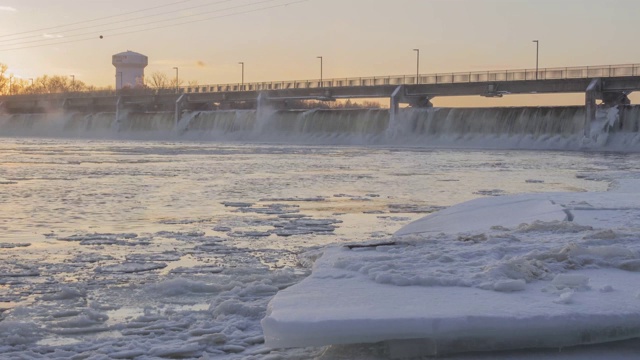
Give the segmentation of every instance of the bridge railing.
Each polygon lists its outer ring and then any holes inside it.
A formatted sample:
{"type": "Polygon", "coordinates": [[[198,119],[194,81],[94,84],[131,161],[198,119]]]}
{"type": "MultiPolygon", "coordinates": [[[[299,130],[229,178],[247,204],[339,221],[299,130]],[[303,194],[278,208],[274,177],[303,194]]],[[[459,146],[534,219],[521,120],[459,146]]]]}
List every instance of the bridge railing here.
{"type": "Polygon", "coordinates": [[[329,79],[301,80],[270,82],[224,84],[193,86],[179,88],[181,93],[199,93],[276,90],[325,88],[364,86],[432,84],[474,83],[481,82],[506,81],[523,81],[546,80],[573,79],[600,77],[615,77],[636,76],[640,75],[640,64],[617,65],[553,68],[529,69],[495,71],[465,72],[412,75],[404,75],[329,79]]]}
{"type": "MultiPolygon", "coordinates": [[[[448,84],[490,82],[499,81],[524,81],[547,80],[574,79],[636,76],[640,76],[640,64],[553,68],[529,69],[494,71],[460,72],[431,74],[383,76],[369,77],[285,81],[204,85],[167,88],[159,89],[152,88],[138,89],[129,89],[118,91],[111,90],[65,93],[64,95],[76,98],[124,95],[156,95],[182,93],[210,93],[275,90],[298,89],[314,89],[365,86],[377,86],[388,85],[393,86],[423,84],[448,84]]],[[[45,97],[60,98],[60,94],[27,94],[23,95],[13,95],[27,98],[34,97],[41,98],[45,97]]]]}

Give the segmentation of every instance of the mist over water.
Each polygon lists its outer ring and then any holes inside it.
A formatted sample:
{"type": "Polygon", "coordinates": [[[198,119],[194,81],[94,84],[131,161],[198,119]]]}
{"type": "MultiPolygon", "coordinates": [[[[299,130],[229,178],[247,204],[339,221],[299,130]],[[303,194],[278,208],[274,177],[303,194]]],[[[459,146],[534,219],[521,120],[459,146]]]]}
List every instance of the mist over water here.
{"type": "Polygon", "coordinates": [[[591,139],[584,139],[584,125],[585,111],[583,106],[566,107],[459,108],[402,109],[393,124],[388,109],[326,110],[224,110],[185,112],[176,124],[174,112],[130,112],[120,115],[120,122],[112,112],[90,113],[8,114],[0,115],[0,136],[129,139],[181,140],[249,142],[327,145],[384,145],[418,147],[480,148],[497,149],[597,150],[640,151],[640,108],[633,106],[598,111],[597,120],[592,124],[591,139]]]}

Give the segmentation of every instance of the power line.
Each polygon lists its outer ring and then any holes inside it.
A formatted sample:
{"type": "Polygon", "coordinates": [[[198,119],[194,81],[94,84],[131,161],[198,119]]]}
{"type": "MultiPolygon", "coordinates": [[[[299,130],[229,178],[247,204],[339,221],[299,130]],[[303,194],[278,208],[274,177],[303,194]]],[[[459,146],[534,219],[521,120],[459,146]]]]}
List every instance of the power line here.
{"type": "MultiPolygon", "coordinates": [[[[72,29],[60,30],[66,32],[71,32],[93,28],[97,26],[108,26],[121,23],[124,23],[141,19],[149,19],[147,18],[170,14],[175,12],[175,10],[152,15],[143,16],[107,23],[109,24],[100,24],[72,29]]],[[[4,40],[0,39],[0,43],[10,42],[4,45],[14,45],[26,43],[30,43],[44,41],[49,41],[53,39],[41,39],[27,42],[23,42],[20,40],[43,36],[41,34],[36,34],[17,38],[4,40]]],[[[235,0],[222,0],[209,4],[199,5],[180,9],[181,11],[190,10],[198,8],[216,5],[228,2],[235,0]]],[[[85,34],[77,34],[75,35],[69,35],[64,37],[80,36],[85,34]]],[[[163,21],[175,20],[175,18],[172,19],[162,20],[163,21]]],[[[99,21],[97,20],[91,20],[87,22],[99,21]]],[[[63,25],[62,27],[71,26],[69,25],[63,25]]],[[[117,16],[111,16],[110,19],[117,16]]],[[[105,29],[104,31],[109,31],[109,29],[105,29]]],[[[130,26],[136,26],[135,24],[130,26]]]]}
{"type": "MultiPolygon", "coordinates": [[[[309,0],[298,0],[282,4],[275,5],[249,10],[228,14],[211,17],[203,19],[199,19],[180,23],[154,27],[150,28],[131,31],[112,34],[108,36],[118,36],[160,29],[173,27],[216,19],[229,17],[251,13],[277,8],[283,7],[296,4],[311,1],[309,0]]],[[[66,41],[22,47],[3,49],[1,51],[10,51],[41,47],[86,41],[95,40],[95,37],[66,41]]],[[[275,0],[265,0],[260,3],[262,3],[275,0]]],[[[198,16],[203,14],[193,15],[198,16]]],[[[251,5],[258,4],[256,3],[251,5]]]]}
{"type": "MultiPolygon", "coordinates": [[[[276,1],[277,0],[263,0],[257,2],[230,7],[201,13],[192,15],[187,15],[179,17],[175,17],[170,19],[157,20],[145,23],[136,24],[119,27],[103,29],[98,31],[88,32],[66,36],[65,38],[72,38],[94,34],[109,34],[110,31],[115,31],[130,28],[140,27],[150,25],[166,22],[174,21],[182,19],[200,16],[207,14],[217,13],[235,9],[245,7],[257,5],[264,3],[276,1]]],[[[48,38],[46,39],[41,39],[29,41],[0,45],[0,47],[5,46],[13,46],[34,43],[51,42],[60,38],[48,38]]],[[[218,3],[228,2],[234,0],[225,0],[218,3]]]]}
{"type": "Polygon", "coordinates": [[[142,9],[130,12],[122,13],[105,17],[98,18],[90,20],[86,20],[69,24],[37,29],[18,33],[14,33],[10,34],[0,35],[0,37],[8,37],[30,33],[35,32],[60,28],[81,24],[104,20],[122,16],[125,16],[146,11],[153,10],[160,8],[167,7],[183,3],[194,1],[195,0],[183,0],[176,2],[172,3],[158,6],[149,8],[142,9]]]}

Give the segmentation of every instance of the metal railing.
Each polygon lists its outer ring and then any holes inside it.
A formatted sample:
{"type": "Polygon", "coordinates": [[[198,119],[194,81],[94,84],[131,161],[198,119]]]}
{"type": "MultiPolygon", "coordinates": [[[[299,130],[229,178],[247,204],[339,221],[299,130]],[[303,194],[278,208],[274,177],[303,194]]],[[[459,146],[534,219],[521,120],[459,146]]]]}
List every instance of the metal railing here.
{"type": "MultiPolygon", "coordinates": [[[[184,93],[212,93],[298,89],[309,89],[359,87],[389,85],[394,86],[424,84],[448,84],[505,81],[526,81],[597,78],[617,77],[640,76],[640,64],[615,65],[553,68],[511,70],[444,73],[435,74],[382,76],[349,78],[282,81],[205,85],[164,88],[127,89],[121,91],[107,90],[65,93],[74,97],[90,97],[124,95],[154,95],[184,93]]],[[[33,97],[44,97],[50,96],[58,98],[60,94],[27,94],[13,96],[33,97]]]]}
{"type": "Polygon", "coordinates": [[[384,76],[369,77],[305,80],[266,82],[205,85],[180,87],[180,93],[205,93],[251,91],[326,88],[363,86],[434,84],[470,83],[501,81],[522,81],[576,79],[636,76],[640,76],[640,64],[625,64],[617,65],[553,68],[511,70],[491,71],[442,73],[433,74],[384,76]]]}

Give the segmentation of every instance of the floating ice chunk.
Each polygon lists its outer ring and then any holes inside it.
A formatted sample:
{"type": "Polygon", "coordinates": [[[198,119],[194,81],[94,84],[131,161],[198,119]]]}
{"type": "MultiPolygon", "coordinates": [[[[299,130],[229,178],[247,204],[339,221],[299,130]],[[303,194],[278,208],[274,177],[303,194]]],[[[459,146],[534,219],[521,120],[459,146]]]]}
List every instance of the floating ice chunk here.
{"type": "Polygon", "coordinates": [[[16,266],[13,264],[9,264],[15,266],[8,266],[0,264],[0,277],[35,277],[40,276],[40,271],[35,268],[30,268],[26,266],[20,265],[16,266]]]}
{"type": "Polygon", "coordinates": [[[307,217],[309,217],[309,215],[299,214],[292,213],[288,213],[286,214],[280,214],[279,213],[278,218],[285,219],[299,219],[307,217]]]}
{"type": "Polygon", "coordinates": [[[634,259],[636,260],[632,260],[626,261],[621,263],[619,267],[623,270],[636,272],[640,272],[640,259],[634,259]]]}
{"type": "Polygon", "coordinates": [[[241,237],[267,237],[271,235],[271,232],[267,231],[262,232],[258,231],[237,231],[228,233],[226,234],[230,237],[238,238],[241,237]]]}
{"type": "Polygon", "coordinates": [[[561,304],[568,304],[572,303],[574,298],[575,294],[574,292],[565,292],[561,294],[560,295],[556,300],[555,298],[554,303],[561,304]]]}
{"type": "Polygon", "coordinates": [[[120,351],[109,353],[109,357],[113,359],[133,359],[137,357],[141,356],[145,354],[145,352],[140,350],[123,350],[121,351],[120,351]]]}
{"type": "Polygon", "coordinates": [[[493,189],[489,190],[480,190],[476,192],[475,192],[472,194],[487,196],[501,196],[505,194],[505,191],[500,189],[493,189]]]}
{"type": "Polygon", "coordinates": [[[95,262],[112,260],[116,259],[112,256],[107,254],[91,253],[85,253],[83,254],[79,254],[72,259],[71,262],[76,263],[95,263],[95,262]]]}
{"type": "Polygon", "coordinates": [[[521,291],[525,290],[526,285],[526,281],[522,280],[506,280],[502,281],[494,282],[493,288],[495,291],[502,292],[512,292],[521,291]]]}
{"type": "Polygon", "coordinates": [[[297,197],[283,198],[263,198],[258,201],[265,202],[321,202],[326,200],[326,198],[321,196],[316,196],[318,197],[313,197],[301,198],[297,197]]]}
{"type": "Polygon", "coordinates": [[[162,253],[150,253],[130,254],[125,257],[127,261],[134,262],[162,261],[177,261],[181,259],[181,255],[176,252],[164,252],[162,253]]]}
{"type": "Polygon", "coordinates": [[[482,198],[474,200],[451,207],[425,217],[409,224],[397,231],[395,235],[402,235],[432,233],[448,233],[477,232],[489,230],[492,226],[515,227],[523,223],[532,223],[536,221],[563,221],[568,218],[562,206],[555,204],[549,200],[532,197],[528,196],[496,197],[482,198]]]}
{"type": "Polygon", "coordinates": [[[222,202],[221,204],[225,206],[226,207],[235,207],[239,208],[250,207],[254,205],[253,203],[243,202],[222,202]]]}
{"type": "Polygon", "coordinates": [[[311,234],[314,232],[310,230],[300,229],[277,229],[272,232],[278,236],[283,237],[287,237],[297,235],[304,235],[311,234]]]}
{"type": "Polygon", "coordinates": [[[196,358],[200,356],[205,347],[203,345],[195,344],[188,344],[190,345],[181,344],[175,343],[177,344],[171,344],[156,346],[149,351],[149,355],[160,358],[196,358]]]}
{"type": "Polygon", "coordinates": [[[125,263],[105,266],[101,267],[97,267],[95,270],[96,273],[131,273],[142,272],[160,269],[164,268],[168,265],[164,263],[152,262],[127,262],[125,263]]]}
{"type": "Polygon", "coordinates": [[[530,232],[543,232],[566,233],[577,233],[594,229],[590,226],[585,226],[577,224],[576,223],[562,220],[555,220],[553,221],[535,221],[532,223],[523,224],[518,227],[518,231],[523,233],[530,232]]]}
{"type": "Polygon", "coordinates": [[[246,350],[246,348],[242,346],[238,345],[234,345],[228,344],[230,345],[225,345],[221,347],[221,350],[228,353],[240,353],[246,350]]]}
{"type": "Polygon", "coordinates": [[[557,274],[552,281],[552,283],[556,288],[561,289],[584,289],[588,287],[589,279],[586,275],[572,274],[557,274]]]}
{"type": "Polygon", "coordinates": [[[610,285],[606,285],[602,287],[598,290],[602,293],[606,293],[614,291],[613,287],[610,285]]]}
{"type": "Polygon", "coordinates": [[[57,292],[53,294],[45,294],[40,298],[47,301],[58,300],[66,300],[86,297],[86,290],[67,286],[64,286],[57,292]]]}
{"type": "Polygon", "coordinates": [[[423,206],[412,204],[390,204],[388,206],[390,213],[432,213],[444,209],[444,207],[438,206],[423,206]]]}
{"type": "Polygon", "coordinates": [[[101,325],[110,318],[106,314],[90,309],[84,309],[84,311],[78,315],[64,320],[59,321],[53,324],[54,327],[65,328],[67,329],[92,327],[97,325],[101,325]]]}
{"type": "Polygon", "coordinates": [[[0,243],[0,249],[4,248],[7,249],[21,247],[28,247],[32,245],[29,243],[0,243]]]}
{"type": "Polygon", "coordinates": [[[227,316],[238,315],[247,318],[259,318],[264,315],[264,308],[259,306],[248,304],[238,299],[228,299],[216,305],[215,304],[211,306],[212,313],[215,318],[219,318],[221,319],[227,316]]]}
{"type": "Polygon", "coordinates": [[[195,230],[187,232],[180,232],[162,231],[155,233],[155,236],[160,237],[177,239],[178,240],[192,240],[192,238],[196,238],[205,236],[205,232],[198,230],[195,230]]]}
{"type": "Polygon", "coordinates": [[[44,330],[37,324],[31,322],[5,321],[0,321],[0,346],[13,346],[31,344],[36,343],[44,334],[44,330]]]}
{"type": "Polygon", "coordinates": [[[539,194],[480,199],[448,208],[409,225],[398,232],[404,238],[391,240],[397,245],[349,250],[343,247],[323,249],[323,255],[315,261],[312,274],[300,283],[280,291],[270,302],[267,315],[262,322],[267,347],[300,347],[339,344],[387,343],[392,353],[407,355],[406,349],[416,349],[415,357],[436,349],[437,353],[541,347],[560,347],[620,340],[640,337],[640,303],[636,297],[637,273],[620,270],[620,264],[638,259],[638,246],[634,236],[624,235],[637,227],[639,196],[598,194],[539,194]],[[581,199],[587,200],[594,208],[579,214],[580,222],[571,224],[571,215],[563,205],[581,199]],[[602,227],[595,231],[593,219],[600,217],[602,208],[615,208],[618,215],[612,223],[598,222],[602,227]],[[585,241],[586,235],[613,228],[617,234],[611,241],[595,238],[585,241]],[[468,235],[485,234],[488,240],[460,242],[468,235]],[[595,289],[617,289],[604,293],[586,292],[590,285],[595,289]],[[534,225],[518,227],[522,223],[534,225]]]}
{"type": "Polygon", "coordinates": [[[202,265],[204,266],[186,267],[179,267],[171,270],[170,273],[175,274],[202,274],[209,273],[213,274],[216,273],[220,273],[224,271],[224,268],[216,266],[210,266],[202,265]]]}
{"type": "Polygon", "coordinates": [[[161,282],[162,283],[155,284],[148,287],[149,291],[155,294],[168,297],[195,293],[215,293],[221,291],[220,287],[200,281],[189,280],[187,279],[178,278],[161,282]]]}

